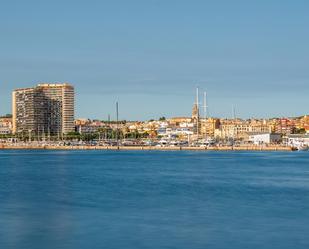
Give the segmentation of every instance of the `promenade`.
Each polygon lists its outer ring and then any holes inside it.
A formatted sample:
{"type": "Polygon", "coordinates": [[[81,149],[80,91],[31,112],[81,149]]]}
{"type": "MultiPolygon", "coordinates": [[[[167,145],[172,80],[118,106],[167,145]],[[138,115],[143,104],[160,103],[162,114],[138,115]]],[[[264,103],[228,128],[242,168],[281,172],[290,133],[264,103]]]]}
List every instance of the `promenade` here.
{"type": "Polygon", "coordinates": [[[0,144],[0,149],[5,150],[13,150],[11,149],[18,150],[126,150],[131,151],[135,150],[158,151],[177,151],[181,150],[188,151],[290,151],[294,150],[290,147],[280,145],[266,146],[258,146],[254,145],[246,146],[224,146],[202,147],[193,147],[171,146],[166,146],[162,147],[154,146],[65,146],[43,145],[28,145],[0,144]]]}

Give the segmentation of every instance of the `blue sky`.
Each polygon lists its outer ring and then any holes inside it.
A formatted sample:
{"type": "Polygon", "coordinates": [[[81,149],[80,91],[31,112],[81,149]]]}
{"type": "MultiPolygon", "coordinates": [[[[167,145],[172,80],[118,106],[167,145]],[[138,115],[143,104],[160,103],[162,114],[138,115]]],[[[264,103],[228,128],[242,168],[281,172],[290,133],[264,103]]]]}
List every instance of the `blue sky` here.
{"type": "Polygon", "coordinates": [[[227,117],[232,116],[232,105],[236,106],[237,115],[244,118],[253,117],[294,116],[309,113],[309,31],[309,2],[304,0],[288,0],[284,1],[266,0],[247,1],[163,0],[58,1],[29,1],[2,0],[0,11],[0,114],[11,113],[11,91],[15,88],[35,85],[40,82],[70,82],[76,86],[76,117],[84,117],[106,119],[108,115],[114,116],[115,102],[119,100],[120,118],[133,120],[156,118],[162,116],[181,116],[190,115],[195,93],[196,85],[209,93],[209,111],[212,116],[227,117]]]}

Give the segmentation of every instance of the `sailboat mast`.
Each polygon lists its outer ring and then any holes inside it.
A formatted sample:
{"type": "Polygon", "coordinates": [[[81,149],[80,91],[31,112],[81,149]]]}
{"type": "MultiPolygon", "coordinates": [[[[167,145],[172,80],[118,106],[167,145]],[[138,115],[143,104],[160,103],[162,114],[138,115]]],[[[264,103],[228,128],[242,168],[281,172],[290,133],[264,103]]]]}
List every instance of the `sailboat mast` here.
{"type": "Polygon", "coordinates": [[[203,105],[204,109],[204,116],[205,132],[205,138],[207,141],[207,94],[205,90],[204,95],[204,107],[203,105]]]}
{"type": "Polygon", "coordinates": [[[232,109],[233,121],[233,125],[234,123],[233,127],[232,138],[232,140],[234,144],[235,136],[235,129],[237,129],[236,122],[235,118],[236,119],[235,107],[236,106],[232,105],[232,109]]]}
{"type": "Polygon", "coordinates": [[[119,114],[118,106],[118,102],[116,102],[116,135],[117,145],[119,148],[119,133],[118,128],[119,114]]]}
{"type": "Polygon", "coordinates": [[[197,139],[198,141],[199,133],[199,89],[197,86],[196,91],[196,100],[197,116],[197,122],[196,120],[197,124],[196,124],[197,126],[197,139]]]}

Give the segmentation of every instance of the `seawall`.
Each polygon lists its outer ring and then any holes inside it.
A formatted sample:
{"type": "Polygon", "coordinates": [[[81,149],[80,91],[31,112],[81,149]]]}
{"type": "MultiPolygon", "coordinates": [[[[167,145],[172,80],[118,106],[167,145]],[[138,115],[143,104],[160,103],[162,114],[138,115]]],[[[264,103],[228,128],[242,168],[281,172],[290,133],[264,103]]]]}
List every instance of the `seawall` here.
{"type": "Polygon", "coordinates": [[[120,147],[114,146],[68,146],[36,145],[14,145],[0,144],[0,150],[13,150],[11,149],[18,150],[136,150],[159,151],[177,151],[181,150],[190,151],[292,151],[292,147],[280,146],[243,146],[235,147],[231,146],[209,147],[208,148],[202,147],[187,147],[171,146],[167,147],[145,146],[118,146],[120,147]]]}

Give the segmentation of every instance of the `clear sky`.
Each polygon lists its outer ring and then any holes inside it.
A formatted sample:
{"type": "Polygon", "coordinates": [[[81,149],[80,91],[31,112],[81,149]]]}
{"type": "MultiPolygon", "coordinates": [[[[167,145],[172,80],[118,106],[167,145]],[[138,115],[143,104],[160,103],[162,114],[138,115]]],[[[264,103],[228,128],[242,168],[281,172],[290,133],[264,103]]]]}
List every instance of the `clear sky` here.
{"type": "Polygon", "coordinates": [[[108,115],[114,116],[115,102],[119,101],[121,118],[130,120],[190,115],[195,93],[196,85],[209,93],[209,111],[212,116],[227,117],[232,116],[232,105],[236,105],[236,114],[241,117],[265,117],[309,114],[309,1],[303,0],[225,0],[119,0],[101,1],[29,0],[25,1],[1,0],[0,15],[0,114],[11,113],[11,90],[16,88],[36,85],[40,82],[69,82],[76,86],[76,117],[84,117],[106,119],[108,115]]]}

